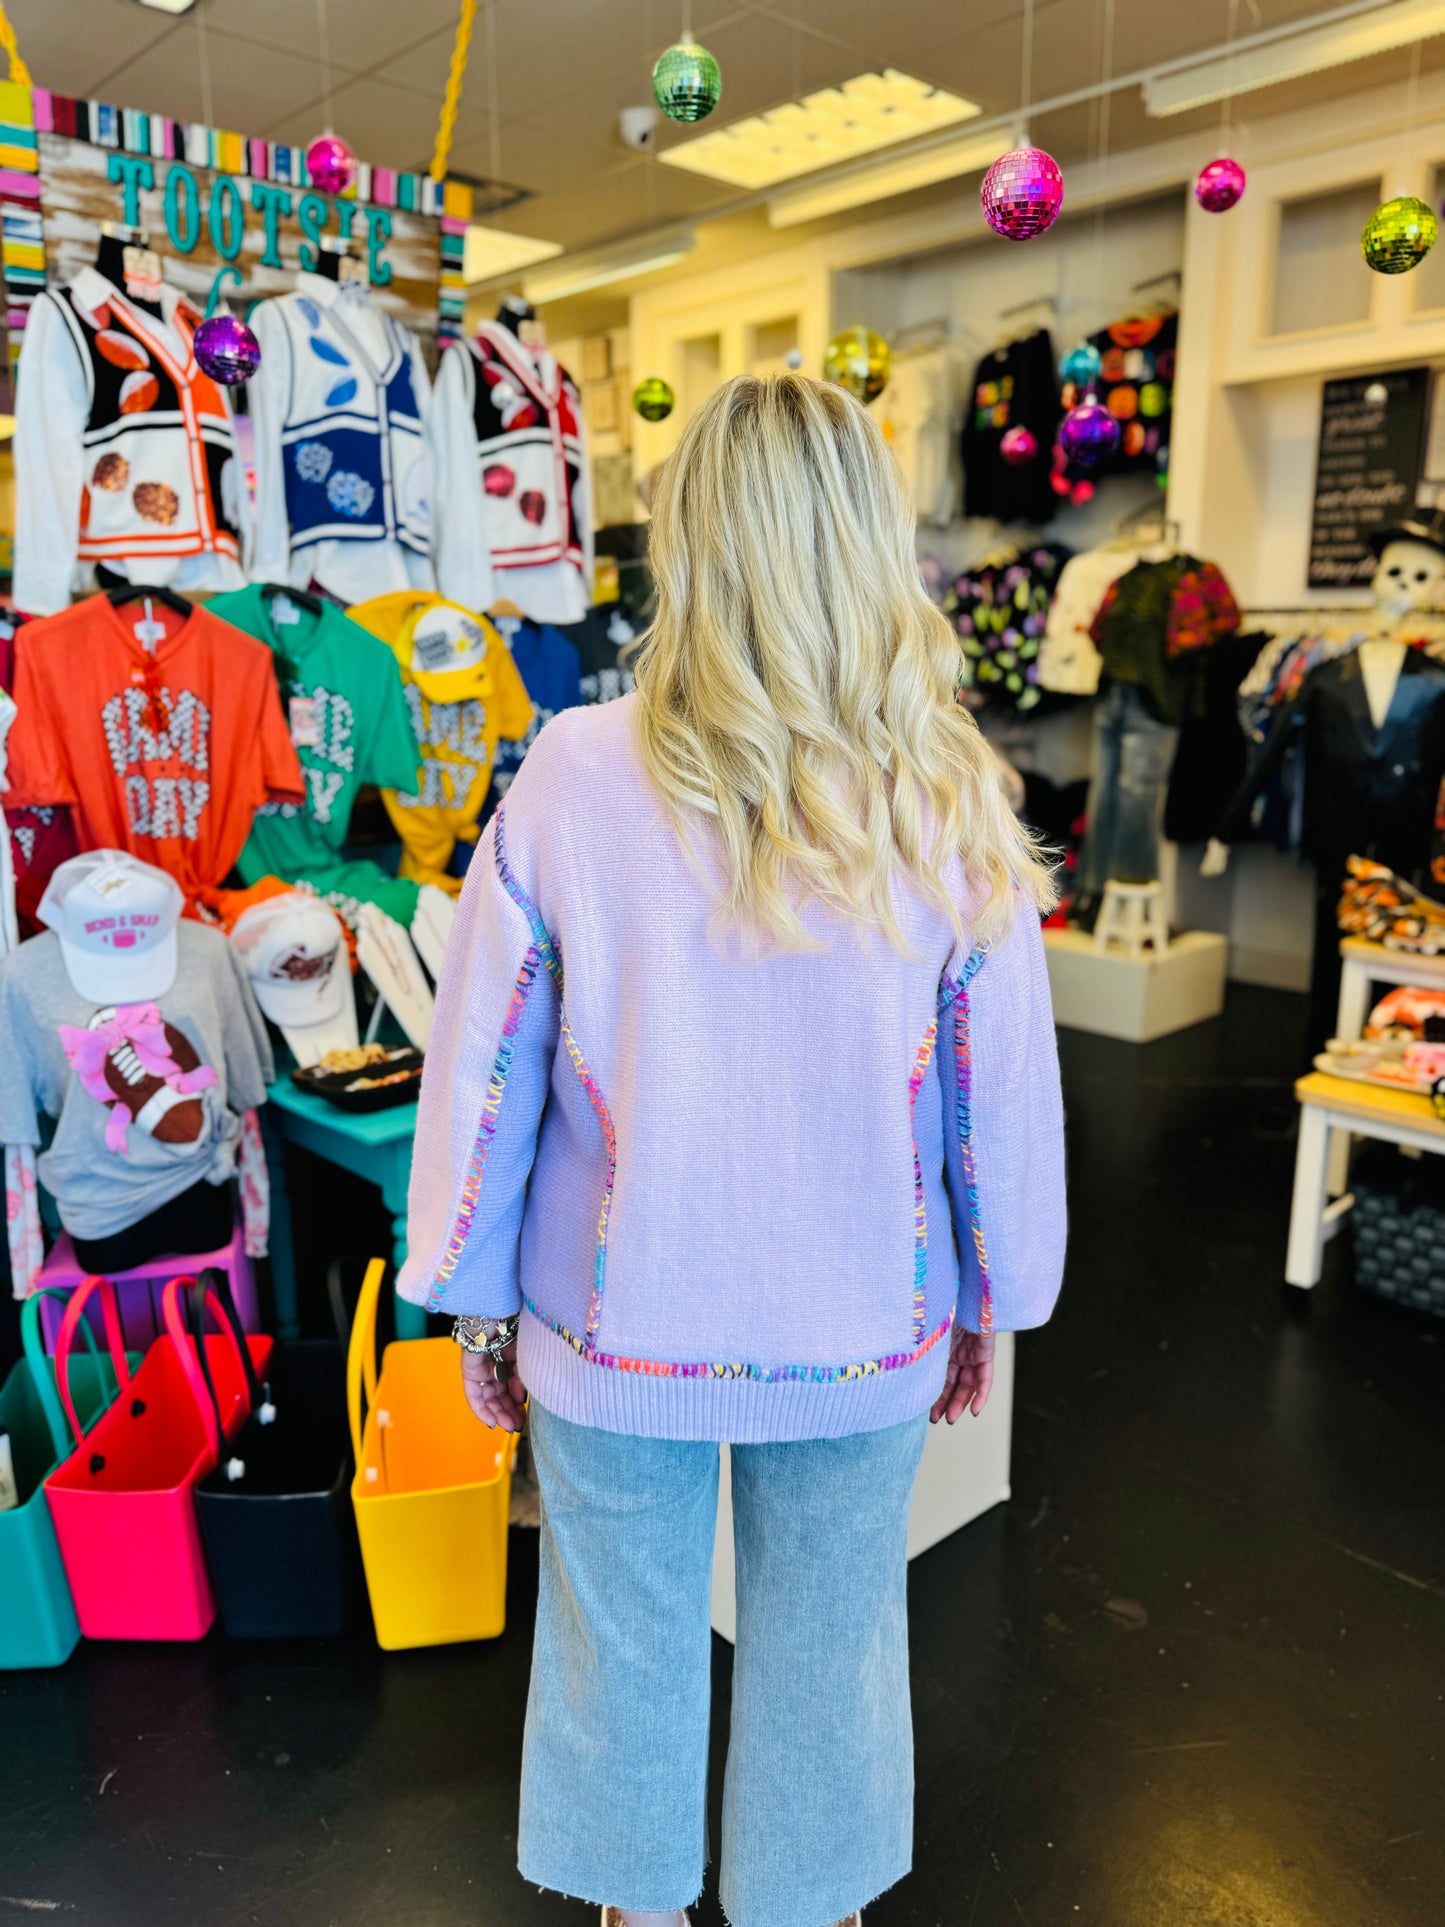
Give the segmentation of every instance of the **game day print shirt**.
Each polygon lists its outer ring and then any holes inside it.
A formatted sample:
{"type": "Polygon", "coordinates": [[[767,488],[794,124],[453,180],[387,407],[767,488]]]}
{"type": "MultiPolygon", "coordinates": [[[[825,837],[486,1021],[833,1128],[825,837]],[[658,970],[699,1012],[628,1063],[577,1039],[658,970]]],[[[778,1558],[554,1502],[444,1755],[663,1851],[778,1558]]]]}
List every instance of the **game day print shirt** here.
{"type": "Polygon", "coordinates": [[[270,651],[199,606],[184,615],[160,600],[138,597],[117,608],[101,595],[23,628],[16,639],[15,697],[20,711],[10,737],[10,805],[69,805],[81,849],[118,848],[169,872],[187,894],[221,883],[235,863],[259,807],[270,800],[302,802],[307,787],[283,717],[270,651]]]}

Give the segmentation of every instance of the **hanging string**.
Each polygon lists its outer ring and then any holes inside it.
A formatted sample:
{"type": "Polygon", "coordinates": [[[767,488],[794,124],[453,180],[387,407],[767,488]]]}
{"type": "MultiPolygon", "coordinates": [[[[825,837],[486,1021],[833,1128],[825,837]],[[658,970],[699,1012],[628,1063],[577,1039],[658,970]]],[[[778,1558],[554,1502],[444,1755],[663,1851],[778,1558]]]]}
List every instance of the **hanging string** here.
{"type": "Polygon", "coordinates": [[[1407,101],[1405,127],[1407,132],[1414,129],[1416,122],[1421,64],[1422,42],[1419,38],[1412,43],[1410,69],[1407,90],[1407,101]]]}
{"type": "Polygon", "coordinates": [[[445,178],[450,150],[454,136],[456,118],[466,69],[477,4],[477,0],[462,0],[439,124],[429,172],[433,182],[440,182],[445,178]]]}
{"type": "Polygon", "coordinates": [[[681,22],[682,26],[681,39],[684,44],[691,44],[693,39],[691,11],[690,0],[682,0],[681,9],[681,22]]]}
{"type": "Polygon", "coordinates": [[[1021,58],[1020,102],[1021,138],[1027,138],[1027,120],[1032,94],[1032,79],[1034,0],[1024,0],[1023,15],[1023,40],[1021,58]]]}
{"type": "Polygon", "coordinates": [[[205,15],[205,0],[201,0],[196,9],[197,50],[202,109],[202,122],[209,130],[214,124],[208,42],[205,15]]]}
{"type": "Polygon", "coordinates": [[[1239,0],[1229,0],[1226,40],[1226,90],[1221,112],[1220,150],[1222,154],[1227,152],[1233,120],[1235,71],[1234,66],[1234,45],[1237,33],[1239,0]]]}
{"type": "Polygon", "coordinates": [[[3,0],[0,0],[0,45],[8,56],[9,64],[9,78],[12,83],[23,86],[31,86],[31,76],[27,65],[19,53],[15,32],[5,11],[3,0]]]}
{"type": "Polygon", "coordinates": [[[320,68],[322,88],[323,116],[327,132],[334,132],[333,96],[330,57],[327,0],[317,0],[318,52],[318,63],[320,68]]]}

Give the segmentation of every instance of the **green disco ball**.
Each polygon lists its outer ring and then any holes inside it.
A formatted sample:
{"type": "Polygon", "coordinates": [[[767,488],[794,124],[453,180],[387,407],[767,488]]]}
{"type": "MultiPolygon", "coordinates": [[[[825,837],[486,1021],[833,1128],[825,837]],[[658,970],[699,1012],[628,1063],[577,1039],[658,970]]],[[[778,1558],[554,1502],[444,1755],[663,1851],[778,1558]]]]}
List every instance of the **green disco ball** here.
{"type": "Polygon", "coordinates": [[[650,424],[665,420],[672,412],[675,406],[675,394],[670,385],[660,377],[649,377],[640,382],[633,392],[632,401],[635,412],[650,424]]]}
{"type": "Polygon", "coordinates": [[[889,381],[891,353],[888,343],[879,335],[863,327],[853,327],[844,330],[828,343],[823,364],[824,379],[843,387],[866,405],[881,393],[889,381]]]}
{"type": "Polygon", "coordinates": [[[1414,196],[1401,196],[1384,203],[1371,215],[1364,228],[1361,243],[1364,260],[1370,268],[1380,273],[1395,274],[1407,272],[1418,266],[1434,245],[1438,229],[1437,218],[1429,204],[1414,196]]]}
{"type": "Polygon", "coordinates": [[[685,41],[670,46],[658,59],[653,72],[653,89],[657,106],[670,118],[681,123],[695,123],[707,117],[718,104],[723,89],[719,64],[711,53],[695,42],[685,41]]]}

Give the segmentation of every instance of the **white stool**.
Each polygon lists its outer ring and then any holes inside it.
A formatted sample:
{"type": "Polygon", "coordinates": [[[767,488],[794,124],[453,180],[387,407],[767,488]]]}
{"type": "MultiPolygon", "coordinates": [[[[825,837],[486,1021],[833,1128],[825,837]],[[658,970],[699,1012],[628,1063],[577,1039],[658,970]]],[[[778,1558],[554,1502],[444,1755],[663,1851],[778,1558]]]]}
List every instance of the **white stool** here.
{"type": "Polygon", "coordinates": [[[1162,956],[1168,949],[1168,930],[1164,911],[1162,885],[1157,881],[1133,883],[1109,880],[1094,931],[1094,948],[1104,953],[1117,944],[1131,959],[1141,958],[1147,945],[1152,947],[1156,955],[1162,956]]]}

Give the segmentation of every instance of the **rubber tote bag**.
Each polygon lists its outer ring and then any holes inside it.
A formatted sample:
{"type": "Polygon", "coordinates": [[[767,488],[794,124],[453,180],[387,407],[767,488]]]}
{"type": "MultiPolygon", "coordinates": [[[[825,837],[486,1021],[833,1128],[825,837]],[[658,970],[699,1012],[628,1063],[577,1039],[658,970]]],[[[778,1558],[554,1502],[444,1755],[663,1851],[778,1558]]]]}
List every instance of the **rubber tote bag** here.
{"type": "Polygon", "coordinates": [[[405,1340],[387,1345],[378,1379],[375,1364],[375,1325],[384,1264],[375,1259],[368,1270],[355,1312],[348,1355],[348,1405],[356,1467],[352,1495],[377,1639],[382,1648],[395,1649],[496,1637],[504,1630],[510,1479],[517,1437],[479,1423],[465,1401],[456,1345],[450,1338],[405,1340]]]}
{"type": "MultiPolygon", "coordinates": [[[[219,1612],[226,1631],[235,1638],[265,1638],[337,1635],[345,1631],[359,1601],[360,1573],[349,1488],[352,1466],[346,1404],[346,1363],[341,1341],[303,1340],[277,1343],[250,1415],[224,1451],[217,1440],[218,1462],[196,1488],[196,1504],[219,1612]]],[[[214,1284],[225,1316],[239,1335],[242,1329],[222,1273],[201,1275],[214,1284]]],[[[214,1436],[221,1424],[204,1351],[199,1354],[214,1436]]],[[[193,1336],[205,1303],[200,1285],[191,1295],[193,1336]]]]}
{"type": "MultiPolygon", "coordinates": [[[[66,1293],[37,1292],[26,1300],[20,1316],[24,1355],[0,1387],[0,1429],[8,1434],[19,1503],[0,1513],[0,1670],[62,1665],[80,1638],[80,1630],[43,1487],[44,1479],[71,1451],[73,1442],[55,1384],[54,1361],[45,1355],[40,1316],[42,1296],[66,1297],[66,1293]]],[[[91,1355],[71,1361],[71,1392],[84,1423],[92,1423],[139,1366],[140,1354],[122,1355],[123,1378],[98,1352],[88,1323],[82,1327],[91,1355]]]]}
{"type": "MultiPolygon", "coordinates": [[[[96,1425],[79,1424],[69,1390],[69,1364],[75,1329],[91,1294],[99,1292],[105,1332],[113,1360],[120,1355],[120,1325],[114,1290],[107,1280],[89,1277],[72,1296],[58,1336],[55,1357],[57,1383],[78,1443],[76,1451],[47,1479],[44,1487],[82,1632],[87,1638],[192,1640],[205,1635],[216,1613],[196,1516],[194,1488],[215,1461],[215,1437],[203,1414],[204,1388],[179,1307],[179,1296],[195,1282],[190,1278],[171,1280],[163,1296],[165,1335],[155,1341],[121,1395],[96,1425]]],[[[233,1332],[203,1340],[229,1438],[249,1410],[249,1386],[233,1332]]],[[[264,1371],[273,1345],[270,1337],[251,1335],[246,1347],[256,1371],[264,1371]]]]}

